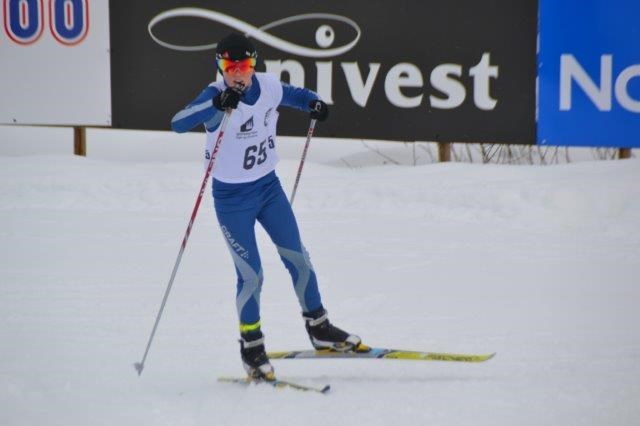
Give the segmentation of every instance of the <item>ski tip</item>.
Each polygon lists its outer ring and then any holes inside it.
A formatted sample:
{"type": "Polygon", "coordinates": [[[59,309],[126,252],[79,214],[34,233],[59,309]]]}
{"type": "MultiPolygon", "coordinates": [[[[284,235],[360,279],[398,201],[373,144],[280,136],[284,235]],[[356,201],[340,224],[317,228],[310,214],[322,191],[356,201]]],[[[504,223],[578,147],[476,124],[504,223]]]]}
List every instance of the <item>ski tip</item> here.
{"type": "Polygon", "coordinates": [[[322,387],[317,387],[309,386],[293,382],[280,380],[278,379],[272,380],[254,379],[250,377],[238,378],[240,377],[218,377],[218,382],[233,383],[245,386],[267,384],[275,388],[281,389],[285,389],[287,388],[300,391],[304,391],[315,392],[325,394],[330,390],[330,385],[328,384],[322,387]]]}
{"type": "Polygon", "coordinates": [[[495,357],[497,352],[493,352],[495,353],[491,353],[482,355],[475,355],[468,359],[462,359],[462,361],[473,362],[480,363],[485,362],[495,357]]]}
{"type": "MultiPolygon", "coordinates": [[[[482,363],[488,361],[496,356],[496,352],[482,355],[458,355],[452,354],[448,360],[447,357],[440,358],[440,360],[447,361],[458,361],[474,363],[482,363]]],[[[433,359],[438,359],[437,356],[433,359]]]]}
{"type": "Polygon", "coordinates": [[[497,353],[495,352],[480,356],[479,357],[478,361],[481,362],[487,361],[495,357],[497,353]]]}
{"type": "MultiPolygon", "coordinates": [[[[486,362],[494,357],[497,354],[496,353],[482,354],[469,354],[447,353],[427,353],[423,359],[435,361],[450,361],[455,362],[478,363],[486,362]]],[[[416,359],[410,356],[405,358],[402,353],[398,354],[391,354],[391,358],[410,359],[416,359]]]]}

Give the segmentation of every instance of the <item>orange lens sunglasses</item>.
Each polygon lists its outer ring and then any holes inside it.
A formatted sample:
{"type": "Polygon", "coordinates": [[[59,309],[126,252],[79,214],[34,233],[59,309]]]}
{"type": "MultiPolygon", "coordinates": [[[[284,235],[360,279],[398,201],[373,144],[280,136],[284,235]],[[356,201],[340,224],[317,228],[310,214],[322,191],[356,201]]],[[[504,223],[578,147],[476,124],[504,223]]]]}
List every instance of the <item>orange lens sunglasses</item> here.
{"type": "Polygon", "coordinates": [[[249,57],[244,59],[235,61],[230,59],[222,58],[218,58],[217,61],[218,67],[225,72],[230,73],[234,72],[238,70],[242,73],[246,73],[255,67],[256,63],[256,58],[252,57],[249,57]]]}

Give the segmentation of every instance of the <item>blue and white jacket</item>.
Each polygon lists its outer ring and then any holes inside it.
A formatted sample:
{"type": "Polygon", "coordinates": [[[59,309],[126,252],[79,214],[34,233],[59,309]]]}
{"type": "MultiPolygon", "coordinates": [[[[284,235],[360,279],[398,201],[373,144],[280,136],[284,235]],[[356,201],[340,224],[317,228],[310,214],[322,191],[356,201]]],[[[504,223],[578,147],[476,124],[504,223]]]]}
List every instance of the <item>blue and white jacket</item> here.
{"type": "MultiPolygon", "coordinates": [[[[278,117],[277,108],[282,105],[295,108],[306,112],[310,111],[309,103],[319,98],[316,93],[304,88],[298,88],[282,82],[273,74],[263,73],[255,73],[252,78],[252,83],[241,96],[239,105],[231,114],[222,140],[219,146],[213,171],[213,179],[227,183],[241,183],[252,182],[266,175],[274,170],[278,161],[276,146],[276,129],[278,117]]],[[[172,129],[181,134],[203,123],[207,134],[207,142],[204,157],[205,166],[207,166],[217,143],[221,123],[224,113],[213,106],[213,98],[228,87],[224,81],[216,81],[205,88],[196,99],[172,118],[172,129]]]]}
{"type": "MultiPolygon", "coordinates": [[[[188,131],[200,124],[204,124],[205,128],[208,132],[212,132],[216,130],[222,119],[224,112],[219,110],[213,106],[212,99],[220,93],[220,89],[212,83],[207,87],[189,104],[172,118],[171,124],[172,130],[178,133],[183,133],[188,131]]],[[[316,93],[305,88],[300,88],[281,82],[283,94],[280,106],[295,108],[306,112],[310,112],[309,103],[313,100],[320,99],[316,93]]],[[[253,75],[251,85],[241,97],[240,101],[248,105],[254,105],[257,101],[260,95],[261,91],[260,85],[255,74],[253,75]]]]}

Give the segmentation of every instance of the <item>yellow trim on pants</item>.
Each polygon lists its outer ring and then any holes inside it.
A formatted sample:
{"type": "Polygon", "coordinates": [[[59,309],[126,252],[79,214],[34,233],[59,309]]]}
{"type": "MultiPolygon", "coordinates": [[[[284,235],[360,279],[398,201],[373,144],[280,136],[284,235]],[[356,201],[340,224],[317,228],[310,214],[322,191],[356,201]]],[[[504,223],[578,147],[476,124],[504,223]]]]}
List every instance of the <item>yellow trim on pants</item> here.
{"type": "Polygon", "coordinates": [[[243,333],[254,331],[260,328],[261,324],[260,320],[252,324],[248,324],[240,323],[240,332],[243,333]]]}

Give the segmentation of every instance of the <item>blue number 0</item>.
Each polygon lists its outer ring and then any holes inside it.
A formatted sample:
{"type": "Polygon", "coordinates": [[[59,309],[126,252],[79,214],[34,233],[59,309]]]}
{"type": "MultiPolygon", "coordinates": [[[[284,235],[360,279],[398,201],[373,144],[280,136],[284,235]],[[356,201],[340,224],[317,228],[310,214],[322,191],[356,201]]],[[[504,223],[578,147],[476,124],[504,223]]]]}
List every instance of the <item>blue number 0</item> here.
{"type": "Polygon", "coordinates": [[[25,45],[33,43],[41,36],[44,28],[43,17],[43,0],[4,0],[4,23],[5,31],[13,41],[19,44],[25,45]]]}
{"type": "Polygon", "coordinates": [[[80,43],[87,35],[89,28],[89,9],[88,0],[49,0],[50,10],[51,31],[55,39],[61,43],[67,45],[74,45],[80,43]]]}

